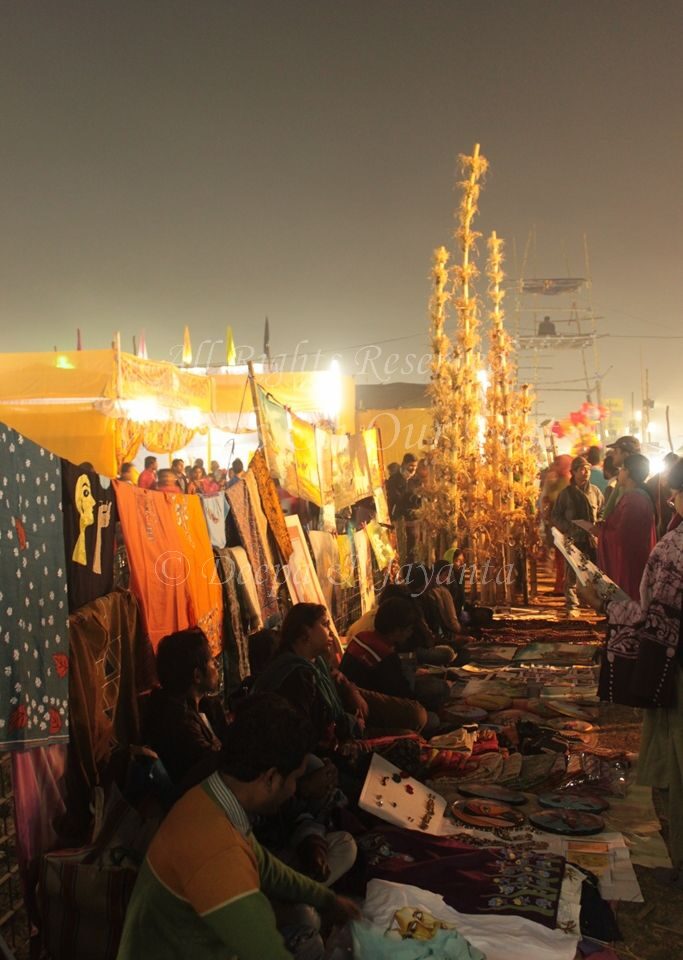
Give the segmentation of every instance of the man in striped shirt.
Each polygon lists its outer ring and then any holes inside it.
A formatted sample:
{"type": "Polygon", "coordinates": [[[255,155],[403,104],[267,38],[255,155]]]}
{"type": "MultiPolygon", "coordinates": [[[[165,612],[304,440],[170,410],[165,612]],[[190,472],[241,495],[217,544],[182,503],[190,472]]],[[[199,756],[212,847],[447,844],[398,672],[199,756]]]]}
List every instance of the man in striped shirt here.
{"type": "Polygon", "coordinates": [[[246,700],[229,729],[219,770],[187,793],[175,804],[155,835],[133,891],[117,960],[289,960],[293,957],[318,960],[324,955],[315,912],[310,910],[311,924],[281,922],[279,931],[271,901],[282,905],[282,917],[287,915],[286,904],[307,904],[339,923],[360,915],[356,905],[285,865],[258,843],[251,832],[250,816],[274,813],[295,792],[297,779],[303,774],[310,734],[296,712],[281,698],[273,694],[260,694],[246,700]]]}

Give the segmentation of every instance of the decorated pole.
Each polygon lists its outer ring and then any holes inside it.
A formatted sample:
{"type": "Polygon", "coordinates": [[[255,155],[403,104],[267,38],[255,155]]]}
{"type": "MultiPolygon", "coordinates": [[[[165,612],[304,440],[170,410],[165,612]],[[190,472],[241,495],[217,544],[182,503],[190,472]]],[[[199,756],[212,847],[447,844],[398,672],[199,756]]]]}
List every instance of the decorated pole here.
{"type": "Polygon", "coordinates": [[[480,144],[475,144],[472,156],[459,157],[465,179],[459,183],[462,194],[459,210],[460,225],[455,233],[462,255],[462,263],[454,267],[454,289],[460,293],[454,299],[457,316],[456,365],[454,381],[459,443],[456,466],[456,487],[464,493],[455,520],[458,539],[467,540],[473,567],[477,571],[480,536],[485,525],[485,506],[480,429],[481,406],[479,373],[481,369],[481,359],[478,349],[479,305],[472,285],[479,273],[473,259],[480,234],[472,229],[472,223],[478,211],[480,183],[488,168],[488,161],[480,153],[480,144]]]}
{"type": "Polygon", "coordinates": [[[511,340],[504,327],[504,312],[502,306],[505,293],[501,285],[505,275],[502,268],[503,256],[503,240],[493,231],[487,242],[489,254],[487,265],[487,275],[489,279],[488,293],[492,304],[489,354],[488,358],[490,382],[487,397],[487,423],[485,448],[486,460],[487,490],[492,513],[491,520],[494,528],[491,534],[491,540],[500,545],[500,555],[505,573],[504,582],[505,603],[511,603],[511,585],[508,578],[511,530],[514,508],[512,458],[512,433],[510,409],[511,395],[514,379],[514,365],[510,358],[512,347],[511,340]]]}

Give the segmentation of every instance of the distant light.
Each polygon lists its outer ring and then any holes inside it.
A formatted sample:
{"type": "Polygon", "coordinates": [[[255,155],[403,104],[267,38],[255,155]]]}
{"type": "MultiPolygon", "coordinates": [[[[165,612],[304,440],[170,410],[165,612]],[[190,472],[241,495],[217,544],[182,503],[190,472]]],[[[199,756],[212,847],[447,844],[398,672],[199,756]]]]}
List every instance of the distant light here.
{"type": "Polygon", "coordinates": [[[484,369],[480,369],[477,374],[477,378],[482,388],[485,392],[489,389],[490,383],[490,378],[488,370],[484,369]]]}
{"type": "Polygon", "coordinates": [[[316,391],[316,407],[329,420],[336,424],[342,406],[342,397],[343,387],[341,370],[337,359],[332,359],[328,372],[318,381],[316,391]]]}
{"type": "Polygon", "coordinates": [[[66,355],[59,355],[56,360],[55,366],[60,369],[75,369],[75,366],[66,355]]]}

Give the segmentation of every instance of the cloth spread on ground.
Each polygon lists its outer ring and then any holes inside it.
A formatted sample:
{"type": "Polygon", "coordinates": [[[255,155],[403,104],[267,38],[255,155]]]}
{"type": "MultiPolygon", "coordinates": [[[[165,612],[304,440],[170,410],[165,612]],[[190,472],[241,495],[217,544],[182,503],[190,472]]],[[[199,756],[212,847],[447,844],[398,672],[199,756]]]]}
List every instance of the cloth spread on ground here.
{"type": "Polygon", "coordinates": [[[429,914],[407,907],[397,913],[391,932],[386,932],[367,924],[352,922],[353,960],[485,960],[485,955],[470,943],[455,930],[439,927],[440,921],[434,921],[429,914]],[[406,929],[403,917],[408,925],[407,929],[416,928],[421,932],[428,929],[424,924],[434,924],[435,928],[427,941],[421,936],[416,940],[408,933],[404,940],[401,930],[406,929]]]}
{"type": "Polygon", "coordinates": [[[127,591],[116,591],[84,606],[70,616],[71,650],[71,666],[69,688],[72,740],[82,772],[89,787],[98,783],[101,771],[115,746],[139,743],[139,723],[137,701],[136,664],[145,642],[135,597],[127,591]]]}
{"type": "Polygon", "coordinates": [[[131,589],[139,601],[147,632],[155,650],[163,635],[197,625],[205,632],[214,655],[220,653],[222,612],[221,588],[217,577],[213,576],[214,561],[202,508],[198,496],[142,490],[126,483],[114,481],[120,519],[129,559],[131,589]]]}
{"type": "Polygon", "coordinates": [[[62,459],[62,496],[69,605],[69,610],[73,611],[90,601],[110,593],[113,588],[116,525],[117,519],[115,498],[111,481],[101,479],[95,472],[82,469],[62,459]]]}
{"type": "Polygon", "coordinates": [[[220,492],[209,496],[200,497],[212,546],[221,549],[226,547],[226,528],[227,502],[224,493],[220,492]]]}
{"type": "Polygon", "coordinates": [[[151,960],[171,960],[200,955],[207,960],[220,960],[235,956],[243,960],[292,960],[278,932],[269,899],[306,903],[321,909],[331,904],[335,896],[323,886],[290,869],[258,844],[251,832],[247,815],[217,773],[179,799],[163,822],[151,844],[128,907],[118,960],[137,960],[141,955],[151,960]]]}
{"type": "Polygon", "coordinates": [[[368,885],[363,910],[364,916],[379,928],[386,929],[392,924],[396,911],[408,906],[428,913],[437,918],[454,924],[457,930],[474,946],[482,950],[488,960],[574,960],[579,930],[567,933],[560,929],[551,929],[519,916],[505,916],[493,914],[473,915],[458,911],[447,905],[441,897],[417,887],[373,879],[368,885]]]}
{"type": "Polygon", "coordinates": [[[240,481],[228,489],[226,493],[241,541],[243,545],[253,572],[261,615],[265,623],[272,617],[278,615],[277,586],[273,569],[263,542],[249,496],[248,488],[245,481],[240,481]]]}
{"type": "Polygon", "coordinates": [[[249,464],[249,471],[255,478],[263,509],[283,560],[287,562],[292,552],[291,540],[276,487],[270,475],[264,455],[261,451],[256,451],[249,464]]]}
{"type": "Polygon", "coordinates": [[[59,459],[4,425],[0,425],[0,635],[0,750],[65,742],[68,738],[68,675],[69,663],[67,582],[61,504],[61,479],[59,459]]]}
{"type": "Polygon", "coordinates": [[[367,876],[409,884],[441,895],[447,904],[475,914],[519,915],[551,928],[555,927],[564,870],[564,860],[558,856],[506,847],[479,849],[459,842],[384,826],[358,838],[358,844],[365,857],[367,876]]]}

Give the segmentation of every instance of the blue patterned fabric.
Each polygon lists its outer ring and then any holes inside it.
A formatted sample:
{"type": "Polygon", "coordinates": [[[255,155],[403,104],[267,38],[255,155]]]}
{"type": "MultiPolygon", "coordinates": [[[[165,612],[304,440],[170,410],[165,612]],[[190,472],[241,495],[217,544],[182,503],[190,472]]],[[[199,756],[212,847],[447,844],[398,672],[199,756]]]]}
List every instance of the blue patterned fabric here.
{"type": "Polygon", "coordinates": [[[60,459],[4,425],[0,423],[0,750],[34,747],[68,740],[68,607],[61,493],[60,459]]]}

